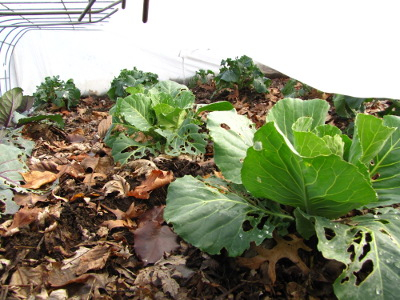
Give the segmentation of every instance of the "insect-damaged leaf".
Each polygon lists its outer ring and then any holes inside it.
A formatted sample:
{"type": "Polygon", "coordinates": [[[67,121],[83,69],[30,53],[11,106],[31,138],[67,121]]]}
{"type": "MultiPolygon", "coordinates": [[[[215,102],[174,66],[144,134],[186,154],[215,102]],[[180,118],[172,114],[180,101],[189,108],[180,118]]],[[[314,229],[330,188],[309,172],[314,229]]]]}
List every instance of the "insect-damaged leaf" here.
{"type": "Polygon", "coordinates": [[[400,251],[400,211],[392,208],[377,209],[375,214],[369,214],[353,217],[350,224],[346,225],[331,221],[321,217],[315,217],[315,227],[318,238],[318,248],[326,258],[333,259],[345,263],[347,267],[334,283],[335,295],[340,299],[385,299],[397,299],[400,292],[400,286],[395,283],[400,281],[400,264],[398,259],[400,251]]]}
{"type": "Polygon", "coordinates": [[[204,182],[190,176],[186,176],[171,183],[168,190],[167,200],[167,205],[164,213],[164,217],[167,222],[173,224],[174,231],[185,240],[198,248],[211,254],[219,254],[222,248],[226,248],[230,256],[237,256],[243,253],[250,246],[250,242],[254,242],[259,245],[265,238],[271,237],[275,226],[267,221],[263,225],[261,221],[267,212],[260,207],[256,207],[243,198],[233,193],[229,192],[221,193],[218,188],[209,186],[204,182]],[[244,225],[247,224],[248,228],[244,225]]]}

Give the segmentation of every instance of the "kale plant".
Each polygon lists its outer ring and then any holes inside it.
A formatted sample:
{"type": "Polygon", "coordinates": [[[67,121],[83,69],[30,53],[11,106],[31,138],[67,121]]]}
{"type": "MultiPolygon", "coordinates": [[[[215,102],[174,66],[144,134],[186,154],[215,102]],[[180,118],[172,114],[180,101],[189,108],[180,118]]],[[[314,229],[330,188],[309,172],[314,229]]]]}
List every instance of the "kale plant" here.
{"type": "Polygon", "coordinates": [[[190,79],[189,84],[188,86],[191,88],[195,87],[197,85],[201,84],[205,84],[209,83],[212,78],[214,78],[215,74],[212,70],[207,70],[201,69],[197,71],[196,71],[195,75],[190,79]]]}
{"type": "Polygon", "coordinates": [[[267,93],[271,81],[267,78],[257,66],[250,57],[244,55],[239,58],[234,59],[228,58],[226,60],[222,60],[220,69],[219,74],[215,76],[215,79],[217,90],[220,90],[226,88],[233,88],[236,84],[239,90],[246,88],[254,90],[258,93],[267,93]]]}
{"type": "Polygon", "coordinates": [[[59,76],[55,76],[51,77],[46,77],[44,82],[43,82],[37,87],[36,91],[33,95],[35,99],[34,106],[38,107],[51,103],[57,107],[65,107],[69,109],[76,106],[79,102],[81,96],[81,92],[75,85],[73,79],[70,79],[65,82],[59,79],[59,76]]]}
{"type": "Polygon", "coordinates": [[[158,75],[150,72],[144,72],[134,67],[132,70],[122,69],[118,77],[115,77],[111,83],[111,87],[107,93],[111,100],[115,100],[119,97],[126,97],[130,94],[126,90],[127,87],[134,87],[140,85],[142,85],[146,87],[150,87],[158,82],[158,75]]]}

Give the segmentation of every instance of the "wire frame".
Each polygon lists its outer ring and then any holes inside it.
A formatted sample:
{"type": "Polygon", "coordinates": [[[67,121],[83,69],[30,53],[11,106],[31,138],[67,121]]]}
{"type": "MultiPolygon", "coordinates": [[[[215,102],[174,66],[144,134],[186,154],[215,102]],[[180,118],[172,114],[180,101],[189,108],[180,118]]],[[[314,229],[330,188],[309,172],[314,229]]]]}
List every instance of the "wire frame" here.
{"type": "Polygon", "coordinates": [[[99,30],[94,25],[101,23],[107,22],[107,19],[117,12],[120,5],[124,9],[126,4],[126,0],[117,0],[113,1],[107,0],[48,0],[44,1],[28,0],[23,1],[8,1],[0,2],[0,96],[5,92],[11,89],[11,60],[15,47],[23,36],[30,31],[35,30],[99,30]]]}

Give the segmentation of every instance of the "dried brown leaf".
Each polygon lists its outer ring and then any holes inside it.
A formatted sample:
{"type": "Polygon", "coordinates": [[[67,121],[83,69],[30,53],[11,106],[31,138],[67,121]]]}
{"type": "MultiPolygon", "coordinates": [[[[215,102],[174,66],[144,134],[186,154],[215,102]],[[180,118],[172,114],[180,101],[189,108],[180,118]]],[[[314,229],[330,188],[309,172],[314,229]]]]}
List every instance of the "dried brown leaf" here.
{"type": "Polygon", "coordinates": [[[257,256],[250,258],[241,257],[237,258],[237,262],[241,265],[247,267],[255,269],[259,268],[264,262],[268,261],[268,275],[273,285],[276,280],[276,275],[275,268],[276,264],[280,259],[285,258],[290,260],[297,265],[304,274],[308,274],[310,270],[301,259],[298,254],[298,250],[302,249],[306,251],[311,251],[312,249],[305,245],[302,238],[300,238],[293,234],[288,235],[292,240],[287,240],[281,237],[274,233],[274,238],[277,243],[278,244],[271,249],[267,249],[261,246],[251,246],[258,254],[257,256]]]}
{"type": "Polygon", "coordinates": [[[14,197],[13,199],[16,204],[20,206],[33,206],[35,203],[40,202],[47,202],[48,200],[48,194],[41,194],[29,193],[25,194],[19,193],[15,193],[14,197]]]}
{"type": "Polygon", "coordinates": [[[79,257],[79,264],[75,271],[76,275],[80,275],[85,273],[89,270],[97,270],[102,269],[105,265],[112,252],[113,245],[104,244],[104,245],[99,244],[85,253],[79,257]]]}
{"type": "Polygon", "coordinates": [[[24,181],[27,183],[24,185],[21,187],[33,189],[38,189],[42,186],[48,183],[50,183],[56,180],[57,179],[57,175],[52,172],[46,171],[40,172],[42,171],[29,171],[31,172],[21,173],[22,177],[23,175],[24,181]]]}
{"type": "Polygon", "coordinates": [[[23,207],[14,215],[13,220],[9,227],[3,228],[0,229],[0,235],[3,236],[9,236],[17,232],[18,232],[20,227],[28,225],[37,220],[39,213],[43,211],[41,208],[36,208],[38,207],[33,208],[23,207]]]}
{"type": "Polygon", "coordinates": [[[135,198],[142,199],[149,199],[150,197],[150,192],[156,189],[168,184],[173,181],[174,177],[172,171],[152,170],[150,174],[142,184],[136,187],[133,191],[130,191],[126,194],[129,196],[134,196],[135,198]]]}
{"type": "Polygon", "coordinates": [[[108,117],[100,121],[100,123],[98,125],[98,135],[101,137],[99,138],[104,138],[104,137],[111,126],[112,124],[112,116],[106,116],[108,117]]]}
{"type": "Polygon", "coordinates": [[[86,186],[93,186],[97,184],[98,184],[99,181],[102,182],[106,180],[107,179],[107,175],[102,173],[88,173],[90,174],[86,174],[84,179],[83,182],[86,186]]]}
{"type": "Polygon", "coordinates": [[[169,253],[177,249],[179,245],[176,240],[177,240],[177,236],[168,226],[160,224],[160,222],[151,220],[140,223],[140,227],[134,231],[134,247],[136,252],[141,259],[144,263],[146,265],[150,263],[154,263],[163,257],[164,253],[169,253]]]}
{"type": "Polygon", "coordinates": [[[114,175],[113,177],[114,179],[106,183],[104,186],[105,195],[107,195],[111,193],[115,192],[119,193],[117,195],[118,198],[126,197],[130,189],[130,184],[122,177],[118,175],[114,175]]]}
{"type": "Polygon", "coordinates": [[[152,171],[158,169],[154,162],[144,159],[138,159],[128,163],[127,166],[134,170],[134,171],[132,175],[136,177],[142,176],[143,174],[146,178],[147,177],[151,174],[152,171]]]}

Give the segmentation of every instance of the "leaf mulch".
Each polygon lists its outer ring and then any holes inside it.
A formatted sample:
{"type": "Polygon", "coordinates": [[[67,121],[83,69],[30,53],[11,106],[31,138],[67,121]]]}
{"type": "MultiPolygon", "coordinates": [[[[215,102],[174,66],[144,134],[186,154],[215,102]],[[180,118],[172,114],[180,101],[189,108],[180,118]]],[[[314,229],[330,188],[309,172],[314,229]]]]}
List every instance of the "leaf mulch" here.
{"type": "MultiPolygon", "coordinates": [[[[241,258],[230,258],[224,254],[210,256],[180,239],[162,219],[168,184],[175,178],[186,175],[201,176],[218,175],[218,170],[213,161],[211,144],[205,157],[148,157],[123,166],[114,165],[110,149],[103,144],[103,138],[111,121],[108,112],[113,103],[105,97],[89,96],[81,101],[80,105],[70,111],[61,111],[66,122],[64,130],[49,124],[32,124],[24,127],[24,137],[34,140],[36,145],[29,163],[30,172],[24,174],[25,186],[46,192],[16,195],[14,201],[22,207],[14,216],[2,215],[0,221],[0,299],[231,299],[336,299],[333,293],[332,284],[344,266],[334,261],[325,260],[317,250],[315,240],[304,241],[292,231],[288,237],[269,239],[259,246],[252,245],[241,258]]],[[[249,91],[225,90],[216,93],[213,84],[195,86],[193,90],[199,104],[220,100],[231,101],[239,113],[247,116],[260,127],[265,121],[266,112],[282,97],[280,90],[287,79],[274,79],[269,94],[254,94],[249,91]]],[[[332,109],[328,122],[343,127],[347,125],[347,120],[340,120],[332,109]]],[[[321,98],[331,102],[331,95],[313,91],[307,98],[321,98]]]]}

